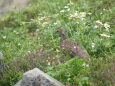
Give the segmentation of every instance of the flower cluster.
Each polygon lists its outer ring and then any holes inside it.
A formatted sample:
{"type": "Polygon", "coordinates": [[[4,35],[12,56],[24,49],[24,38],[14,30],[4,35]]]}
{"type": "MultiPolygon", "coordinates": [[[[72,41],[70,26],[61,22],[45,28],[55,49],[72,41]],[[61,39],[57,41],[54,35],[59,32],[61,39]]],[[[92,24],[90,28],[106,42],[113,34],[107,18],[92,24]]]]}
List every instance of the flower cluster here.
{"type": "Polygon", "coordinates": [[[70,15],[69,19],[76,18],[80,18],[82,21],[86,16],[86,12],[80,12],[76,11],[75,13],[71,14],[70,15]]]}
{"type": "Polygon", "coordinates": [[[99,20],[97,20],[96,23],[95,28],[100,28],[104,27],[106,31],[109,31],[110,27],[110,26],[107,22],[103,23],[99,20]]]}
{"type": "Polygon", "coordinates": [[[60,13],[64,13],[65,12],[70,11],[70,10],[69,6],[64,6],[64,9],[60,11],[60,13]]]}
{"type": "Polygon", "coordinates": [[[91,46],[93,49],[95,47],[95,43],[92,43],[91,46]]]}
{"type": "Polygon", "coordinates": [[[110,26],[108,23],[104,23],[104,26],[107,32],[108,30],[109,32],[110,26]]]}
{"type": "Polygon", "coordinates": [[[48,20],[52,19],[51,18],[51,16],[41,16],[43,17],[39,17],[35,19],[29,19],[32,21],[26,22],[21,22],[21,25],[32,24],[33,23],[38,24],[44,27],[46,27],[44,26],[48,24],[48,20]]]}

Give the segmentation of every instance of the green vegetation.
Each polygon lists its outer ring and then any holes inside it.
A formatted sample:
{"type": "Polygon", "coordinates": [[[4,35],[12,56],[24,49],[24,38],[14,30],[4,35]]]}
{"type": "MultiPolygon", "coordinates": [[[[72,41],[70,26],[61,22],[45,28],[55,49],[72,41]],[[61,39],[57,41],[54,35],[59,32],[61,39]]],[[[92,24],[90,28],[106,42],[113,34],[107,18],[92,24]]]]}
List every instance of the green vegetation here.
{"type": "Polygon", "coordinates": [[[49,67],[48,70],[49,71],[48,74],[59,80],[65,84],[67,84],[71,86],[78,86],[82,85],[85,86],[89,85],[89,77],[87,76],[88,74],[89,68],[88,64],[87,66],[83,65],[85,61],[85,60],[75,58],[73,59],[72,59],[68,61],[65,63],[59,65],[55,67],[49,67]]]}
{"type": "Polygon", "coordinates": [[[4,59],[0,59],[0,86],[13,86],[17,81],[21,79],[21,77],[24,72],[37,67],[48,73],[48,74],[57,79],[63,83],[67,85],[74,86],[114,86],[115,82],[113,77],[115,75],[113,71],[115,70],[114,64],[115,56],[115,21],[114,15],[115,9],[114,4],[114,0],[41,0],[33,0],[39,2],[33,4],[35,5],[31,5],[17,12],[12,12],[5,15],[1,17],[0,22],[0,50],[4,55],[4,59]],[[54,34],[57,28],[64,28],[68,35],[68,40],[77,41],[83,45],[86,50],[87,50],[91,57],[91,62],[89,62],[89,66],[84,66],[83,64],[88,61],[75,58],[71,58],[69,54],[63,54],[63,52],[60,48],[60,38],[58,34],[54,34]]]}

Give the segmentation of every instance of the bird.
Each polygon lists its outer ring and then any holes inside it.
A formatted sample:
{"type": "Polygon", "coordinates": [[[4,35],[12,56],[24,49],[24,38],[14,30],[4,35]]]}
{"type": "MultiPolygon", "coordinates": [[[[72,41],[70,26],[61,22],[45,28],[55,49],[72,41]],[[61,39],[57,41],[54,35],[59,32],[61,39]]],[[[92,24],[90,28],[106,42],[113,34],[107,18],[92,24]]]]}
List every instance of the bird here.
{"type": "Polygon", "coordinates": [[[63,50],[67,51],[70,55],[80,57],[78,58],[84,59],[85,58],[90,59],[90,55],[88,53],[83,47],[80,43],[71,41],[69,40],[67,40],[67,34],[64,29],[60,28],[55,31],[59,34],[60,34],[61,38],[60,41],[60,46],[63,50]]]}

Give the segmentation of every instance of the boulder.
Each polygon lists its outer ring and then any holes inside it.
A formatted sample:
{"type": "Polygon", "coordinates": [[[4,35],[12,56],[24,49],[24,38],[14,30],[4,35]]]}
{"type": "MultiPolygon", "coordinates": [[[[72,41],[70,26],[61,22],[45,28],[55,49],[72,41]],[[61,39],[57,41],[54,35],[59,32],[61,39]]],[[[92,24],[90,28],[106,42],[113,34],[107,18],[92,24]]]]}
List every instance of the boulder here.
{"type": "Polygon", "coordinates": [[[34,69],[29,71],[25,73],[24,72],[23,79],[18,82],[15,86],[65,86],[63,84],[56,80],[51,77],[39,69],[38,68],[34,68],[34,69]]]}

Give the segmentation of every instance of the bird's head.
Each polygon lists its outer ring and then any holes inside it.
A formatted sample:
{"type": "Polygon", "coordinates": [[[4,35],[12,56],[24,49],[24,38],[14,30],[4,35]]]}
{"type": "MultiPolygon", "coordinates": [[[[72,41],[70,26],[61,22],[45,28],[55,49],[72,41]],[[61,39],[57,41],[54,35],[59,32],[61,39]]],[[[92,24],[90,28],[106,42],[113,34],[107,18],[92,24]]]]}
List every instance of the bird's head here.
{"type": "Polygon", "coordinates": [[[64,30],[65,29],[60,28],[55,31],[61,35],[66,35],[66,34],[64,30]]]}

